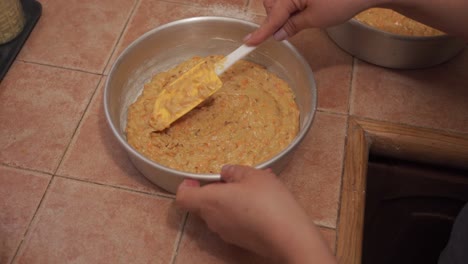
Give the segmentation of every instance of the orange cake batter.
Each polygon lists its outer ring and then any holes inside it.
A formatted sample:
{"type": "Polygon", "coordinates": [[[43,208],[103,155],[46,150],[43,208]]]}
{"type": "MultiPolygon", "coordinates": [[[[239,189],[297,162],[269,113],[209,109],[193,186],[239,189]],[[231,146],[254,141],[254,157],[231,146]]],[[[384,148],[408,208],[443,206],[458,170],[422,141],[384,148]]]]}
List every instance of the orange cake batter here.
{"type": "MultiPolygon", "coordinates": [[[[224,164],[234,164],[255,165],[267,160],[281,151],[295,138],[299,129],[299,111],[294,99],[294,94],[286,82],[267,70],[263,66],[243,60],[238,62],[220,76],[223,87],[200,105],[176,121],[168,128],[158,132],[151,126],[151,119],[157,95],[170,83],[205,58],[195,57],[182,63],[169,71],[160,73],[153,77],[151,81],[145,85],[143,92],[129,108],[126,132],[128,142],[139,152],[162,165],[178,170],[196,173],[218,173],[224,164]]],[[[205,59],[214,63],[224,57],[221,56],[211,56],[205,59]]]]}
{"type": "Polygon", "coordinates": [[[379,8],[371,8],[357,15],[355,18],[360,21],[368,25],[379,29],[388,32],[400,35],[413,36],[433,36],[445,34],[438,30],[418,22],[389,9],[379,8]]]}

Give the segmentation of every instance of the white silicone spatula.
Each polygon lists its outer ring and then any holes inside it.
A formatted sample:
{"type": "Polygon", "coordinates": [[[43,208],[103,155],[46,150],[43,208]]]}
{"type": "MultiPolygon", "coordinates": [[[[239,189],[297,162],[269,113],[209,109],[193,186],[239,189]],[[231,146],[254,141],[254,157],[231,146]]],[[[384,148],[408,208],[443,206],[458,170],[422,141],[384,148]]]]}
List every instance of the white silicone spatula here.
{"type": "Polygon", "coordinates": [[[230,67],[238,61],[243,58],[255,49],[258,46],[248,46],[244,44],[238,48],[228,55],[226,56],[225,60],[224,60],[220,62],[215,65],[215,71],[218,76],[219,76],[230,67]]]}
{"type": "Polygon", "coordinates": [[[161,131],[170,126],[175,121],[197,106],[221,88],[223,84],[219,78],[219,76],[235,63],[254,50],[257,46],[248,46],[244,44],[215,64],[214,69],[209,67],[205,60],[203,61],[182,75],[163,89],[156,99],[150,124],[156,131],[161,131]]]}

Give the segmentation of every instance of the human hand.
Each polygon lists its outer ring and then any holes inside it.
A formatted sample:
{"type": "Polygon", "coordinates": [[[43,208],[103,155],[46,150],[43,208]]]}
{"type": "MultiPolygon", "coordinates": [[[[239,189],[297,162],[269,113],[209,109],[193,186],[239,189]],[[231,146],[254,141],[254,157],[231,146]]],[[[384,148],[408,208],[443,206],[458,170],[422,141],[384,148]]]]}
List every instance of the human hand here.
{"type": "Polygon", "coordinates": [[[206,222],[209,229],[216,233],[225,241],[255,252],[260,255],[273,258],[284,263],[335,263],[334,258],[320,234],[317,228],[312,222],[287,189],[270,170],[258,170],[247,166],[230,165],[222,167],[221,176],[224,182],[209,184],[201,187],[196,180],[185,180],[178,188],[176,202],[180,207],[198,215],[206,222]]]}
{"type": "Polygon", "coordinates": [[[247,45],[257,45],[269,37],[273,35],[276,40],[283,40],[294,35],[301,30],[306,28],[313,27],[323,28],[342,23],[348,20],[358,13],[366,9],[383,3],[386,0],[351,0],[347,1],[339,0],[264,0],[263,3],[268,16],[259,29],[248,35],[244,40],[247,45]]]}

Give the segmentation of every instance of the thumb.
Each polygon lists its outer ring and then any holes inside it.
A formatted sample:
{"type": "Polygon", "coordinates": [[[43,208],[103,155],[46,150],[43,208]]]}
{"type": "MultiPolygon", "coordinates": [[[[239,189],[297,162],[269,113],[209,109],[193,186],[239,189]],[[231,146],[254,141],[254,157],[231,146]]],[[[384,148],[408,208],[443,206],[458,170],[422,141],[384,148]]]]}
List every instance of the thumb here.
{"type": "Polygon", "coordinates": [[[239,165],[226,165],[222,167],[221,174],[221,179],[228,183],[231,182],[240,182],[245,178],[258,170],[252,167],[239,165]]]}
{"type": "Polygon", "coordinates": [[[268,15],[262,25],[256,30],[244,38],[244,42],[248,45],[252,45],[253,46],[258,45],[270,37],[279,29],[283,26],[290,16],[291,10],[290,6],[285,7],[280,4],[272,6],[268,15]]]}
{"type": "Polygon", "coordinates": [[[186,210],[190,212],[198,213],[200,204],[201,204],[200,199],[199,190],[200,192],[200,184],[197,180],[189,179],[184,179],[182,183],[178,187],[176,194],[176,205],[180,207],[181,209],[186,210]]]}

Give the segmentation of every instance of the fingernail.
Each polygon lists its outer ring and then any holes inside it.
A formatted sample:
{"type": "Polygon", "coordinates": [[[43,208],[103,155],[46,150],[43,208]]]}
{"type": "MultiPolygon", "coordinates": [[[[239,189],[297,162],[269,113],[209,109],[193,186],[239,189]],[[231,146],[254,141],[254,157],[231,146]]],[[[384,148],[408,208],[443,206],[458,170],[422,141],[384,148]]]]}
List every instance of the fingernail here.
{"type": "Polygon", "coordinates": [[[287,32],[283,29],[281,29],[275,33],[273,37],[274,37],[275,40],[280,41],[285,40],[288,36],[287,32]]]}
{"type": "Polygon", "coordinates": [[[221,174],[222,172],[223,174],[227,172],[232,166],[233,165],[227,164],[223,166],[221,170],[221,174]]]}
{"type": "Polygon", "coordinates": [[[184,179],[182,183],[179,185],[182,187],[195,187],[199,186],[199,182],[197,180],[189,179],[184,179]]]}
{"type": "Polygon", "coordinates": [[[243,39],[243,42],[245,42],[249,40],[252,36],[251,32],[250,34],[246,35],[243,39]]]}

